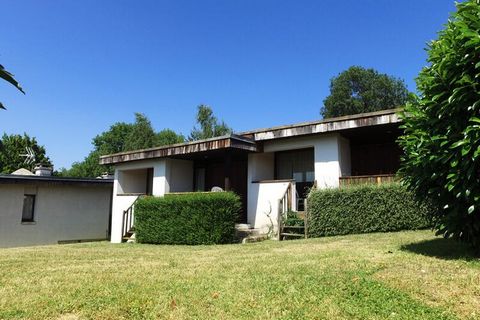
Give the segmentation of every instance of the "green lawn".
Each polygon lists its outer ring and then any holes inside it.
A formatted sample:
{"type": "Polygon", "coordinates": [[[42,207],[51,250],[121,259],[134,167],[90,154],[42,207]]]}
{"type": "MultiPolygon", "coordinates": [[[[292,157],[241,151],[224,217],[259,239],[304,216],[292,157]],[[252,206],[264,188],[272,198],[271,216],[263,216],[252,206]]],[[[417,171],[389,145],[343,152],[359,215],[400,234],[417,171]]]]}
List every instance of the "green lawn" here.
{"type": "Polygon", "coordinates": [[[448,240],[436,238],[428,231],[379,234],[360,235],[280,242],[271,241],[242,245],[204,246],[156,246],[152,245],[95,243],[7,249],[0,249],[0,319],[156,319],[412,319],[480,319],[480,262],[465,247],[448,240]]]}

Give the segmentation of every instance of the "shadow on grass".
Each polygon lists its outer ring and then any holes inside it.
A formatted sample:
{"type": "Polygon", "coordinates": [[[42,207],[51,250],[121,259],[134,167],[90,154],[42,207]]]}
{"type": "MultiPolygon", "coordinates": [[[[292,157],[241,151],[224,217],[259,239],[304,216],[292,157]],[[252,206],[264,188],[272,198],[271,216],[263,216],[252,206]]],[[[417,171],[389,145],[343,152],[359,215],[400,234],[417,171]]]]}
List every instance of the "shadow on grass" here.
{"type": "Polygon", "coordinates": [[[471,247],[466,244],[458,242],[452,239],[438,238],[437,239],[427,240],[401,246],[401,250],[408,251],[414,253],[446,260],[459,260],[472,261],[476,260],[480,261],[480,256],[479,252],[475,252],[471,247]]]}

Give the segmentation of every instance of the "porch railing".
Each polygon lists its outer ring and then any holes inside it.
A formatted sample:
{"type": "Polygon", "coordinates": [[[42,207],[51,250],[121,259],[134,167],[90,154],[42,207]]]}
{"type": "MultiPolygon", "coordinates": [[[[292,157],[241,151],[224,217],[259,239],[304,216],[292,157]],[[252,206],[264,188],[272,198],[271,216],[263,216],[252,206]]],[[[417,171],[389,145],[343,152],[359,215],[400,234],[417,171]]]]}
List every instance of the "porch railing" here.
{"type": "Polygon", "coordinates": [[[278,201],[278,212],[277,219],[278,233],[277,239],[281,241],[281,237],[283,222],[283,220],[287,213],[288,212],[292,210],[293,190],[293,186],[292,182],[289,182],[286,190],[284,194],[278,201]]]}
{"type": "Polygon", "coordinates": [[[377,175],[373,175],[351,176],[345,176],[339,178],[339,183],[340,187],[344,187],[348,186],[366,184],[375,184],[379,185],[392,182],[397,181],[398,177],[394,174],[381,174],[377,175]]]}
{"type": "Polygon", "coordinates": [[[141,197],[139,196],[132,204],[130,207],[123,211],[122,224],[122,238],[126,237],[130,237],[132,235],[134,228],[134,217],[135,205],[138,200],[141,197]]]}

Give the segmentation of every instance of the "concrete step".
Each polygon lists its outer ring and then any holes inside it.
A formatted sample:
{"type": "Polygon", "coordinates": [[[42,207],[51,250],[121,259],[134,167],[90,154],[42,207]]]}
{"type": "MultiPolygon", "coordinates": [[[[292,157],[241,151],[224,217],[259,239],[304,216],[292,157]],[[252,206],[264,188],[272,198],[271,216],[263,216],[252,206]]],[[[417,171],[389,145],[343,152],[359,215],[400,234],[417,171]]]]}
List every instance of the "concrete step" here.
{"type": "Polygon", "coordinates": [[[235,229],[238,230],[247,230],[252,229],[252,226],[250,224],[246,224],[242,223],[243,224],[238,223],[240,224],[235,224],[235,229]]]}
{"type": "Polygon", "coordinates": [[[242,239],[242,244],[249,243],[260,242],[268,239],[267,235],[251,235],[253,236],[249,236],[242,239]]]}
{"type": "Polygon", "coordinates": [[[250,228],[252,229],[238,229],[236,230],[236,234],[237,238],[244,238],[248,236],[261,235],[261,231],[260,229],[256,229],[250,228]]]}

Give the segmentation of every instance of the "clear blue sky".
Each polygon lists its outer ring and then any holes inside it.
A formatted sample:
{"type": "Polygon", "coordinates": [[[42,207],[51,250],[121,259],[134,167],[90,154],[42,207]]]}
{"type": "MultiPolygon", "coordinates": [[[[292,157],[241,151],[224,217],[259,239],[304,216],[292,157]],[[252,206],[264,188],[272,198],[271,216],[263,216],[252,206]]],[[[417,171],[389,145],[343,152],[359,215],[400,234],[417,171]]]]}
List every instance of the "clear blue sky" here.
{"type": "Polygon", "coordinates": [[[28,94],[24,96],[6,83],[0,82],[0,100],[10,109],[0,112],[0,132],[15,133],[27,132],[44,145],[56,168],[69,167],[72,162],[82,160],[92,148],[91,139],[117,121],[133,121],[133,112],[142,112],[150,118],[155,129],[170,128],[187,135],[193,125],[197,105],[203,103],[211,105],[216,115],[238,131],[318,119],[323,99],[329,94],[329,79],[353,64],[372,68],[405,79],[410,90],[415,90],[414,78],[426,63],[425,45],[442,29],[454,7],[452,0],[377,0],[349,1],[327,0],[309,1],[245,0],[97,1],[3,0],[1,4],[0,35],[0,63],[15,74],[28,94]]]}

